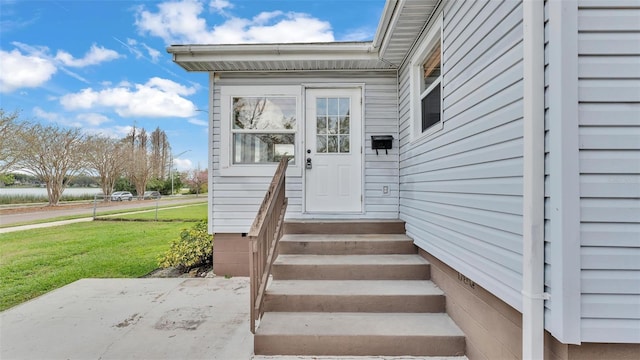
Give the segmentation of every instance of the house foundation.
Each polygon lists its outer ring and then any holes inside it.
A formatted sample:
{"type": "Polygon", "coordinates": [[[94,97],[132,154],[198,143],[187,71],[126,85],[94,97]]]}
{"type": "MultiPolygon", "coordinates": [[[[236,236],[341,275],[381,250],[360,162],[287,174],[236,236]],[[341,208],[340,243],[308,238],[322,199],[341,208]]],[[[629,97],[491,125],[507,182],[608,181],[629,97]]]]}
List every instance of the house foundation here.
{"type": "Polygon", "coordinates": [[[243,234],[239,233],[216,233],[214,236],[213,263],[213,272],[219,276],[249,276],[249,238],[243,234]]]}
{"type": "MultiPolygon", "coordinates": [[[[453,269],[422,249],[419,249],[419,254],[431,263],[431,280],[446,293],[446,311],[466,335],[466,356],[471,360],[522,359],[522,314],[462,274],[453,269]]],[[[640,344],[584,343],[580,345],[562,344],[549,333],[545,331],[545,345],[544,354],[546,360],[637,360],[640,356],[640,344]]]]}

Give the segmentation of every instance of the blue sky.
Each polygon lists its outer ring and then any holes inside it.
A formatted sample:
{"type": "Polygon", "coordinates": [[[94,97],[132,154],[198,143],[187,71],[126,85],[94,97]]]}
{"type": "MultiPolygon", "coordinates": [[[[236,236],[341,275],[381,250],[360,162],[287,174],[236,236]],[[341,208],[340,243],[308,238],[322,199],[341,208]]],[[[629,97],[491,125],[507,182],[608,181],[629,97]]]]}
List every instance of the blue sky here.
{"type": "Polygon", "coordinates": [[[175,155],[188,151],[174,160],[179,170],[198,167],[207,168],[207,113],[197,109],[207,109],[207,75],[203,73],[188,73],[171,61],[171,57],[166,51],[167,45],[190,43],[249,43],[371,40],[375,33],[385,0],[362,0],[356,1],[322,0],[272,1],[268,0],[136,1],[0,0],[0,107],[9,112],[20,110],[22,119],[79,128],[88,133],[99,133],[122,138],[134,125],[152,131],[158,126],[166,132],[175,155]]]}

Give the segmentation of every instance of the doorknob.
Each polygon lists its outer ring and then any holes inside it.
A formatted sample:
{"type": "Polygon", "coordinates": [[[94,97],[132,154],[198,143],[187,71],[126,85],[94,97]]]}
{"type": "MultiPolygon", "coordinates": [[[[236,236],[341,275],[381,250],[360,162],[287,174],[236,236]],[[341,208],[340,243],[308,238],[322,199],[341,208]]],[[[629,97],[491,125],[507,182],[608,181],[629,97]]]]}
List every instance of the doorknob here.
{"type": "Polygon", "coordinates": [[[306,159],[306,164],[305,168],[308,169],[312,169],[312,160],[310,157],[306,159]]]}

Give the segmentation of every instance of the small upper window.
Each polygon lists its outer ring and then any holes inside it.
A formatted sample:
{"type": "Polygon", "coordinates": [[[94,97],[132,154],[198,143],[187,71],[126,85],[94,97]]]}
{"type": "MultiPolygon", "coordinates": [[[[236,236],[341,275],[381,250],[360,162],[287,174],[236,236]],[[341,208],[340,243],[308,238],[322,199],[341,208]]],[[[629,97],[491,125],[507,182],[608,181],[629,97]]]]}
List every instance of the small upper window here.
{"type": "Polygon", "coordinates": [[[441,80],[441,67],[440,44],[431,51],[423,65],[423,78],[420,97],[421,99],[421,126],[422,132],[439,123],[441,119],[441,92],[440,88],[441,80]]]}
{"type": "Polygon", "coordinates": [[[417,140],[442,129],[442,51],[441,38],[442,20],[441,17],[433,23],[431,28],[417,49],[411,61],[411,109],[412,139],[417,140]]]}

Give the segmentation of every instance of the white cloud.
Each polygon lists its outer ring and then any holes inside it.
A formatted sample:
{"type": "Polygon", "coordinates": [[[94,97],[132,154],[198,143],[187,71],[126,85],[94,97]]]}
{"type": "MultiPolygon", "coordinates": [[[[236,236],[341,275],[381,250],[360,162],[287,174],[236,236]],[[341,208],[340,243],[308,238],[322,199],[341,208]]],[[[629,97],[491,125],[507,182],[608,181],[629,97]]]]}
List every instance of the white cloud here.
{"type": "Polygon", "coordinates": [[[115,139],[121,139],[128,135],[132,131],[132,126],[112,126],[114,127],[100,128],[83,128],[83,132],[88,134],[106,136],[115,139]]]}
{"type": "Polygon", "coordinates": [[[160,51],[154,49],[143,43],[142,45],[145,49],[149,55],[149,58],[150,56],[152,62],[157,63],[161,55],[160,51]]]}
{"type": "Polygon", "coordinates": [[[99,126],[104,123],[110,122],[111,121],[107,116],[97,113],[82,113],[84,114],[79,114],[78,113],[77,118],[82,121],[86,124],[90,126],[99,126]]]}
{"type": "Polygon", "coordinates": [[[118,52],[93,44],[83,58],[77,59],[67,52],[63,50],[58,50],[55,58],[66,66],[73,67],[84,67],[92,65],[95,65],[120,58],[121,56],[118,52]]]}
{"type": "Polygon", "coordinates": [[[51,55],[48,47],[30,45],[18,42],[11,42],[16,48],[11,51],[0,50],[0,92],[5,93],[24,88],[34,88],[44,85],[58,70],[82,82],[89,83],[83,77],[69,70],[64,66],[73,67],[82,67],[95,65],[121,57],[117,52],[96,45],[92,46],[82,59],[75,59],[70,53],[59,49],[55,57],[51,55]]]}
{"type": "Polygon", "coordinates": [[[194,104],[183,96],[192,94],[197,90],[192,87],[186,87],[170,80],[154,77],[144,84],[136,84],[122,83],[115,87],[98,90],[87,88],[77,93],[67,94],[60,99],[60,103],[68,110],[103,108],[111,108],[119,115],[123,117],[186,117],[193,116],[196,108],[194,104]]]}
{"type": "Polygon", "coordinates": [[[172,160],[175,167],[178,171],[185,171],[190,169],[194,166],[193,165],[192,161],[188,159],[184,159],[176,158],[172,160]]]}
{"type": "Polygon", "coordinates": [[[367,41],[372,40],[375,34],[376,29],[372,29],[367,27],[362,27],[364,28],[359,28],[348,31],[341,39],[343,41],[367,41]]]}
{"type": "Polygon", "coordinates": [[[209,7],[213,10],[220,13],[223,13],[225,8],[233,8],[233,6],[229,1],[225,0],[211,0],[209,4],[209,7]]]}
{"type": "Polygon", "coordinates": [[[161,55],[161,52],[151,47],[144,43],[138,43],[138,41],[134,39],[128,38],[126,39],[126,43],[114,37],[115,40],[119,42],[124,46],[132,53],[135,55],[136,59],[144,58],[148,60],[153,63],[157,63],[161,55]],[[143,52],[140,47],[144,48],[150,57],[148,58],[145,57],[143,52]]]}
{"type": "Polygon", "coordinates": [[[208,127],[208,122],[203,120],[195,119],[189,119],[188,122],[195,125],[199,126],[208,127]]]}
{"type": "Polygon", "coordinates": [[[53,123],[57,123],[65,126],[81,128],[95,127],[111,121],[108,117],[98,113],[84,113],[73,116],[66,114],[52,112],[48,112],[39,107],[35,107],[32,112],[36,118],[43,119],[53,123]]]}
{"type": "Polygon", "coordinates": [[[19,50],[15,49],[10,52],[0,50],[0,92],[7,93],[22,88],[32,88],[41,86],[49,80],[57,70],[56,66],[48,59],[32,55],[23,55],[19,50]]]}
{"type": "Polygon", "coordinates": [[[212,1],[209,5],[213,10],[221,13],[226,19],[221,25],[209,26],[202,15],[205,6],[199,1],[191,0],[161,2],[157,7],[157,12],[152,12],[143,7],[139,7],[136,16],[136,25],[140,32],[149,34],[162,38],[167,44],[188,43],[220,44],[225,43],[279,43],[302,42],[332,42],[334,38],[330,23],[318,19],[304,13],[275,11],[271,12],[262,12],[250,19],[241,18],[228,15],[222,10],[231,8],[231,4],[224,0],[212,1]]]}
{"type": "Polygon", "coordinates": [[[39,107],[35,107],[33,110],[34,115],[38,118],[44,119],[49,121],[52,122],[56,122],[60,121],[61,117],[59,114],[55,113],[47,112],[42,109],[39,107]]]}

